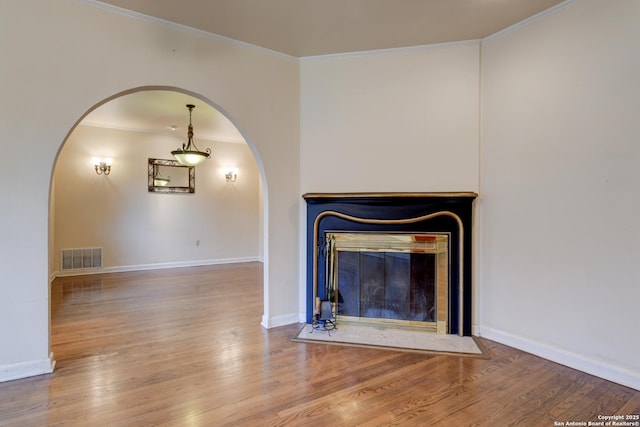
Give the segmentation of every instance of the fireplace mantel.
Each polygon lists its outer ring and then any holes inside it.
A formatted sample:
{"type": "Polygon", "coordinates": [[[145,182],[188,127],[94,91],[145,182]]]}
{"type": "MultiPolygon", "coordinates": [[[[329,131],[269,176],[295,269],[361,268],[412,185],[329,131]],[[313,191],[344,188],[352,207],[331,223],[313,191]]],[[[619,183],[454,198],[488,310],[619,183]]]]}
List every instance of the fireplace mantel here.
{"type": "Polygon", "coordinates": [[[369,198],[374,199],[397,198],[470,198],[475,199],[478,195],[474,192],[364,192],[360,193],[305,193],[302,197],[306,200],[339,199],[358,199],[360,200],[369,198]]]}
{"type": "Polygon", "coordinates": [[[323,268],[317,268],[324,263],[324,256],[319,248],[326,232],[337,231],[376,232],[443,232],[451,234],[451,259],[450,320],[448,333],[462,335],[471,335],[472,280],[472,213],[473,201],[478,195],[473,192],[370,192],[368,193],[307,193],[302,196],[307,204],[307,322],[311,324],[313,316],[314,293],[318,293],[318,284],[325,280],[323,268]]]}

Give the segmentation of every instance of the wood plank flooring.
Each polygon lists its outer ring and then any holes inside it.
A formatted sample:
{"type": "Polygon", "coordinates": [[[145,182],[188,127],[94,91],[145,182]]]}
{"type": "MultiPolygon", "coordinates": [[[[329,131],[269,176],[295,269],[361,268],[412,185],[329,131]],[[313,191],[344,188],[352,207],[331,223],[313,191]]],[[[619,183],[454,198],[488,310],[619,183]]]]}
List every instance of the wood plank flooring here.
{"type": "Polygon", "coordinates": [[[413,353],[291,342],[301,324],[266,330],[260,326],[262,311],[262,266],[258,263],[240,264],[57,278],[52,285],[52,345],[57,364],[54,374],[0,383],[0,426],[463,426],[552,426],[571,421],[598,422],[598,415],[631,415],[640,413],[640,392],[603,380],[487,340],[481,340],[491,359],[420,355],[413,353]]]}

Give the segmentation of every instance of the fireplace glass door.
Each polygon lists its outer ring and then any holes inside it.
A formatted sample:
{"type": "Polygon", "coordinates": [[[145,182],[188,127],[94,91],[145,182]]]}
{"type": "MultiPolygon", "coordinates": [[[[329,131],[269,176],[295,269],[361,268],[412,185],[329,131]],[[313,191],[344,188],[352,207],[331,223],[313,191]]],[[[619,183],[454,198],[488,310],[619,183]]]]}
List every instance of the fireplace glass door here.
{"type": "Polygon", "coordinates": [[[381,323],[423,328],[434,332],[447,333],[449,272],[448,251],[448,234],[350,233],[333,232],[326,235],[328,258],[327,273],[329,290],[335,302],[338,322],[381,323]]]}

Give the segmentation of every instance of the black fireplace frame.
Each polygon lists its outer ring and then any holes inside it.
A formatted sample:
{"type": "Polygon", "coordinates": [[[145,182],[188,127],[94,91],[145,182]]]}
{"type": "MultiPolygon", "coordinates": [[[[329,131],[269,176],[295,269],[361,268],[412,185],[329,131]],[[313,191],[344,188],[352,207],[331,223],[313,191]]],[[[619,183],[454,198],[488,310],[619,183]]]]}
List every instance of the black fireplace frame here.
{"type": "Polygon", "coordinates": [[[364,232],[445,232],[451,235],[449,252],[451,257],[449,323],[448,333],[467,336],[471,336],[472,312],[472,243],[473,203],[478,194],[471,192],[449,192],[445,193],[309,193],[302,195],[307,204],[306,233],[306,322],[313,323],[314,301],[314,293],[323,300],[329,297],[323,294],[324,270],[318,267],[324,265],[323,240],[325,232],[345,231],[364,232]]]}

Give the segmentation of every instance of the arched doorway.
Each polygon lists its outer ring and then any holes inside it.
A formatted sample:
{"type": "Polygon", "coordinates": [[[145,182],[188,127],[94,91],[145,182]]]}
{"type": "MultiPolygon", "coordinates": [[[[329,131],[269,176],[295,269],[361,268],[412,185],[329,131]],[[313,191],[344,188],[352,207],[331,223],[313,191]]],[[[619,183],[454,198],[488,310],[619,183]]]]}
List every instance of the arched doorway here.
{"type": "MultiPolygon", "coordinates": [[[[57,155],[50,192],[49,270],[54,275],[101,271],[108,272],[261,260],[266,258],[264,205],[267,201],[264,168],[256,149],[229,116],[215,103],[197,94],[174,87],[148,86],[121,92],[98,103],[83,115],[68,134],[57,155]],[[171,159],[170,151],[180,146],[186,139],[186,129],[189,118],[186,106],[189,102],[197,106],[193,113],[194,139],[201,149],[212,148],[212,159],[197,167],[195,195],[149,194],[147,187],[147,159],[152,158],[171,159]],[[99,267],[80,265],[80,271],[63,271],[63,249],[91,249],[101,248],[99,267]],[[113,157],[112,171],[108,176],[96,174],[91,165],[91,157],[113,157]],[[237,169],[238,177],[235,182],[227,182],[224,174],[231,168],[237,169]]],[[[268,312],[268,280],[266,267],[263,274],[264,296],[264,314],[268,312]]]]}

